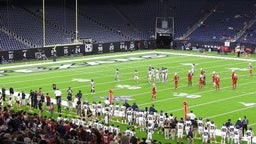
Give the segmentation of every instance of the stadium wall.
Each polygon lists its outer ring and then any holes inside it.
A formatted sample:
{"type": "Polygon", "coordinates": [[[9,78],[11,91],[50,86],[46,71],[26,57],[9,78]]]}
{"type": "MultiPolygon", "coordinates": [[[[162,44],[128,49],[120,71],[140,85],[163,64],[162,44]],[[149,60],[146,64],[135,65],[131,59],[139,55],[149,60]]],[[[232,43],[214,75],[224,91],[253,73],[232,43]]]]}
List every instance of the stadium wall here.
{"type": "MultiPolygon", "coordinates": [[[[188,40],[175,40],[173,48],[176,49],[182,49],[182,47],[188,44],[189,44],[191,49],[196,48],[204,49],[205,51],[209,51],[210,48],[210,51],[217,51],[219,47],[224,46],[225,46],[225,42],[223,41],[204,41],[188,40]]],[[[251,53],[254,53],[256,49],[256,43],[248,43],[234,42],[230,42],[228,47],[229,51],[228,52],[232,51],[230,50],[235,50],[235,49],[237,45],[244,46],[246,47],[244,48],[249,48],[251,51],[251,53]]]]}
{"type": "Polygon", "coordinates": [[[89,43],[70,45],[58,45],[46,47],[36,48],[32,48],[19,50],[1,51],[0,54],[1,58],[3,56],[4,58],[7,62],[27,60],[38,60],[52,58],[56,55],[58,57],[77,55],[89,55],[105,53],[118,52],[122,52],[134,50],[152,49],[155,48],[155,41],[153,40],[145,40],[141,41],[131,41],[119,42],[105,43],[101,43],[95,44],[89,43]]]}

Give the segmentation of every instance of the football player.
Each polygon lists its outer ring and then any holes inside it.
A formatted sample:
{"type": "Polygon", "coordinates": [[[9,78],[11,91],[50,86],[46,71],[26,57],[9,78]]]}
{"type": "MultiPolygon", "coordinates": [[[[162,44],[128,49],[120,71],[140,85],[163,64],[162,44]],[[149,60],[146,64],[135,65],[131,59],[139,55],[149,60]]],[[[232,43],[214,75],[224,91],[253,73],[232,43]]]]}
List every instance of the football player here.
{"type": "Polygon", "coordinates": [[[174,81],[175,91],[178,87],[178,85],[179,77],[177,73],[175,73],[174,76],[174,81]]]}
{"type": "Polygon", "coordinates": [[[220,80],[219,74],[218,76],[217,74],[215,81],[216,87],[216,91],[220,90],[220,84],[219,86],[220,80]]]}
{"type": "Polygon", "coordinates": [[[152,92],[152,100],[156,100],[156,95],[157,89],[155,83],[153,83],[152,92]]]}
{"type": "Polygon", "coordinates": [[[236,88],[238,77],[235,73],[232,80],[232,85],[233,89],[237,89],[236,88]]]}
{"type": "Polygon", "coordinates": [[[119,81],[119,76],[120,78],[119,73],[119,69],[117,67],[115,74],[115,80],[118,81],[119,81]]]}
{"type": "Polygon", "coordinates": [[[91,94],[95,94],[95,84],[93,79],[91,79],[90,88],[91,86],[91,94]]]}
{"type": "Polygon", "coordinates": [[[138,82],[139,79],[138,72],[136,69],[134,72],[134,81],[137,82],[138,82]]]}
{"type": "Polygon", "coordinates": [[[225,125],[224,123],[223,126],[221,128],[221,143],[223,143],[221,144],[226,143],[227,130],[228,130],[226,126],[225,125]]]}
{"type": "Polygon", "coordinates": [[[192,73],[190,69],[188,72],[188,86],[192,86],[192,73]]]}
{"type": "Polygon", "coordinates": [[[214,70],[212,73],[212,79],[213,87],[217,86],[216,85],[216,72],[214,70]]]}
{"type": "Polygon", "coordinates": [[[179,143],[183,143],[183,137],[184,129],[184,125],[183,118],[181,118],[181,119],[177,124],[177,139],[178,137],[177,142],[179,143]]]}
{"type": "Polygon", "coordinates": [[[214,122],[212,121],[210,125],[210,137],[211,141],[215,142],[216,144],[216,126],[214,122]]]}
{"type": "Polygon", "coordinates": [[[253,68],[252,63],[249,63],[249,73],[251,77],[252,75],[252,70],[253,68]]]}
{"type": "Polygon", "coordinates": [[[156,70],[156,74],[155,81],[158,82],[160,81],[160,72],[158,67],[156,70]]]}

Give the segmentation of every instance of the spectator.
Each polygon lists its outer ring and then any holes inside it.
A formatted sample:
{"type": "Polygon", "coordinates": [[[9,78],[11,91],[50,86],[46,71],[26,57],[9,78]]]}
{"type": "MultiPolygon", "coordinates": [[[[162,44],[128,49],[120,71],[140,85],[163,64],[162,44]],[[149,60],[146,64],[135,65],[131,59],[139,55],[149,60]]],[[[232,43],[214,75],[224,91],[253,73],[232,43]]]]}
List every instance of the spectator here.
{"type": "Polygon", "coordinates": [[[54,106],[53,102],[52,102],[49,108],[51,118],[52,116],[53,118],[54,110],[54,106]]]}
{"type": "Polygon", "coordinates": [[[47,94],[46,92],[46,104],[48,108],[50,107],[51,103],[51,99],[48,92],[47,94]]]}

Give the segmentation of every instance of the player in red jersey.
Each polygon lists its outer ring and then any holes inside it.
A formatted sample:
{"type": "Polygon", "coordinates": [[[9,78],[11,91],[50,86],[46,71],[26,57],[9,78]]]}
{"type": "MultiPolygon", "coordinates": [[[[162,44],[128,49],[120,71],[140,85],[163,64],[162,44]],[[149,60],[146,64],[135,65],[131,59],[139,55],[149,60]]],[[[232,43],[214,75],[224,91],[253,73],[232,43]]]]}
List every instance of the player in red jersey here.
{"type": "Polygon", "coordinates": [[[220,79],[219,75],[216,75],[215,83],[216,85],[216,91],[220,89],[219,82],[220,84],[220,79]]]}
{"type": "Polygon", "coordinates": [[[204,80],[204,76],[201,74],[199,78],[199,89],[201,89],[203,85],[204,80]]]}
{"type": "Polygon", "coordinates": [[[238,78],[236,74],[234,74],[232,81],[232,85],[233,89],[236,89],[236,86],[238,78]]]}
{"type": "Polygon", "coordinates": [[[235,73],[235,70],[232,70],[232,81],[235,73]]]}
{"type": "Polygon", "coordinates": [[[153,83],[152,94],[152,100],[156,100],[156,93],[157,91],[155,83],[153,83]]]}
{"type": "Polygon", "coordinates": [[[192,77],[193,75],[190,69],[188,72],[188,86],[192,86],[192,77]]]}
{"type": "Polygon", "coordinates": [[[176,90],[178,87],[178,85],[179,77],[177,73],[175,73],[174,76],[174,84],[176,90]]]}
{"type": "Polygon", "coordinates": [[[249,73],[251,77],[252,75],[252,63],[249,63],[249,73]]]}
{"type": "Polygon", "coordinates": [[[213,85],[215,88],[216,84],[216,72],[214,70],[212,73],[212,79],[213,85]]]}

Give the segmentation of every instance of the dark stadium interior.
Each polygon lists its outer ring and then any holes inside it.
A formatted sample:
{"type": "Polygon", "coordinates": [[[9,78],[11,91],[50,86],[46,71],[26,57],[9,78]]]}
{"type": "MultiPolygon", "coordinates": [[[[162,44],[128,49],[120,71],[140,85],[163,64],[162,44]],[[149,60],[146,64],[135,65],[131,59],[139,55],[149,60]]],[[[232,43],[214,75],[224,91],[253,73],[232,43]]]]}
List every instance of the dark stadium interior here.
{"type": "MultiPolygon", "coordinates": [[[[245,43],[255,43],[255,9],[256,5],[254,0],[233,0],[231,4],[229,0],[135,0],[101,0],[103,1],[88,0],[84,1],[78,0],[78,39],[91,38],[94,43],[99,43],[142,40],[153,40],[157,38],[155,33],[156,23],[156,17],[168,18],[169,17],[173,18],[173,23],[169,21],[168,26],[171,27],[171,39],[176,40],[189,40],[192,44],[197,43],[222,43],[227,40],[232,40],[232,42],[245,43]]],[[[1,0],[0,13],[0,32],[1,40],[0,44],[1,50],[13,50],[43,47],[42,6],[42,1],[28,0],[1,0]]],[[[45,0],[45,45],[69,44],[74,42],[76,32],[75,13],[75,0],[45,0]]],[[[156,46],[162,47],[161,43],[156,46]]]]}

